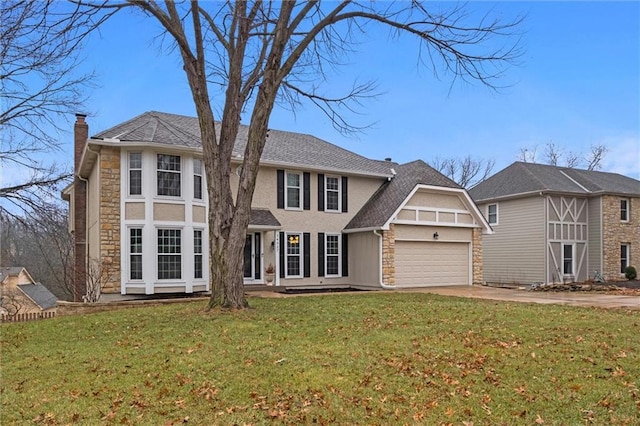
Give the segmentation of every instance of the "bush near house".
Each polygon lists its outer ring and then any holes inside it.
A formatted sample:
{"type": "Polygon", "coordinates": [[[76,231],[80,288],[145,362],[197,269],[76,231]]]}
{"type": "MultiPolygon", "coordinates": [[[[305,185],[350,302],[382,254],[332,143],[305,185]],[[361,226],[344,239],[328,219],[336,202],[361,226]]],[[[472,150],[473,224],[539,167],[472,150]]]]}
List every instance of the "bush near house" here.
{"type": "Polygon", "coordinates": [[[632,266],[627,266],[624,271],[625,273],[625,277],[629,280],[633,280],[637,278],[637,273],[636,268],[632,266]]]}
{"type": "Polygon", "coordinates": [[[205,302],[178,303],[2,326],[2,383],[0,387],[2,424],[295,424],[523,424],[637,424],[640,404],[640,312],[474,300],[413,293],[361,293],[249,300],[254,309],[241,312],[205,311],[205,302]]]}

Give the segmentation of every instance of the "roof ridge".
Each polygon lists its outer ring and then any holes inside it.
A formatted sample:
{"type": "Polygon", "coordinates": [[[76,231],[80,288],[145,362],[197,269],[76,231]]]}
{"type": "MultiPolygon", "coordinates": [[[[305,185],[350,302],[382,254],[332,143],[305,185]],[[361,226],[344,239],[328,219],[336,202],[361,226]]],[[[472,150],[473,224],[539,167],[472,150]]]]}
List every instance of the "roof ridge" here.
{"type": "Polygon", "coordinates": [[[517,164],[524,169],[527,174],[534,180],[538,183],[545,189],[550,189],[534,172],[530,170],[529,165],[538,165],[549,166],[547,165],[535,163],[517,162],[513,164],[517,164]]]}

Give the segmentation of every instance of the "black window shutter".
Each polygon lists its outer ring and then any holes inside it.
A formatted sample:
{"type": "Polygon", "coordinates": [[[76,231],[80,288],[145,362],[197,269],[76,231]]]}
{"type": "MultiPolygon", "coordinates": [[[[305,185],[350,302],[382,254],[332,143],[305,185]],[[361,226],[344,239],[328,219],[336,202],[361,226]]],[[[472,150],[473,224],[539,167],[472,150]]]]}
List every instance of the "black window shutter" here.
{"type": "Polygon", "coordinates": [[[255,279],[260,279],[261,277],[261,233],[255,233],[254,240],[254,251],[255,255],[254,260],[254,265],[255,269],[254,276],[255,279]]]}
{"type": "Polygon", "coordinates": [[[342,178],[342,212],[348,212],[348,179],[345,175],[342,178]]]}
{"type": "Polygon", "coordinates": [[[324,248],[325,242],[325,234],[323,233],[318,233],[318,276],[322,278],[325,274],[324,256],[325,252],[324,253],[325,246],[324,248]]]}
{"type": "Polygon", "coordinates": [[[310,233],[303,233],[303,245],[304,273],[304,277],[311,277],[310,270],[310,233]]]}
{"type": "Polygon", "coordinates": [[[348,234],[342,234],[342,248],[341,246],[342,254],[342,276],[344,277],[348,277],[348,272],[349,274],[348,267],[348,234]]]}
{"type": "Polygon", "coordinates": [[[325,178],[324,174],[318,174],[318,211],[324,211],[325,207],[324,204],[324,191],[325,193],[324,186],[325,178]]]}
{"type": "Polygon", "coordinates": [[[277,170],[277,208],[282,209],[284,208],[284,170],[277,170]]]}
{"type": "Polygon", "coordinates": [[[304,189],[303,187],[304,199],[304,210],[310,210],[310,173],[304,171],[303,176],[303,183],[304,189]]]}
{"type": "Polygon", "coordinates": [[[279,247],[279,255],[280,269],[279,273],[281,279],[285,277],[286,262],[285,261],[285,233],[280,231],[279,236],[279,241],[280,239],[279,247]]]}

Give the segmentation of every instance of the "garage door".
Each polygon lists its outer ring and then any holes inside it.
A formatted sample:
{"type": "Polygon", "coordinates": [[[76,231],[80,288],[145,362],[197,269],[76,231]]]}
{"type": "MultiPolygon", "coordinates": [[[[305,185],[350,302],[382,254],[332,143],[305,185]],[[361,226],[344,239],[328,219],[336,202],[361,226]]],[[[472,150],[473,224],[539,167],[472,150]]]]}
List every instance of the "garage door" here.
{"type": "Polygon", "coordinates": [[[415,287],[457,285],[469,285],[470,268],[468,243],[429,242],[407,241],[395,241],[395,285],[403,287],[415,287]]]}

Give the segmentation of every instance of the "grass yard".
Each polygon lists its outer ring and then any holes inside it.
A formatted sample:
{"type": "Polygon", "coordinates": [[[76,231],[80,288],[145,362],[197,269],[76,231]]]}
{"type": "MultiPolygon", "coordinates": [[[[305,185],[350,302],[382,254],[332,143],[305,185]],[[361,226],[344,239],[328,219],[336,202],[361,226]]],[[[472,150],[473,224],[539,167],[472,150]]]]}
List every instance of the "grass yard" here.
{"type": "Polygon", "coordinates": [[[638,424],[640,417],[640,312],[494,302],[419,294],[381,292],[249,300],[254,309],[237,313],[204,311],[205,303],[188,303],[133,309],[27,323],[6,324],[0,327],[2,364],[0,390],[2,400],[0,424],[193,424],[197,425],[268,424],[330,424],[581,425],[638,424]]]}

